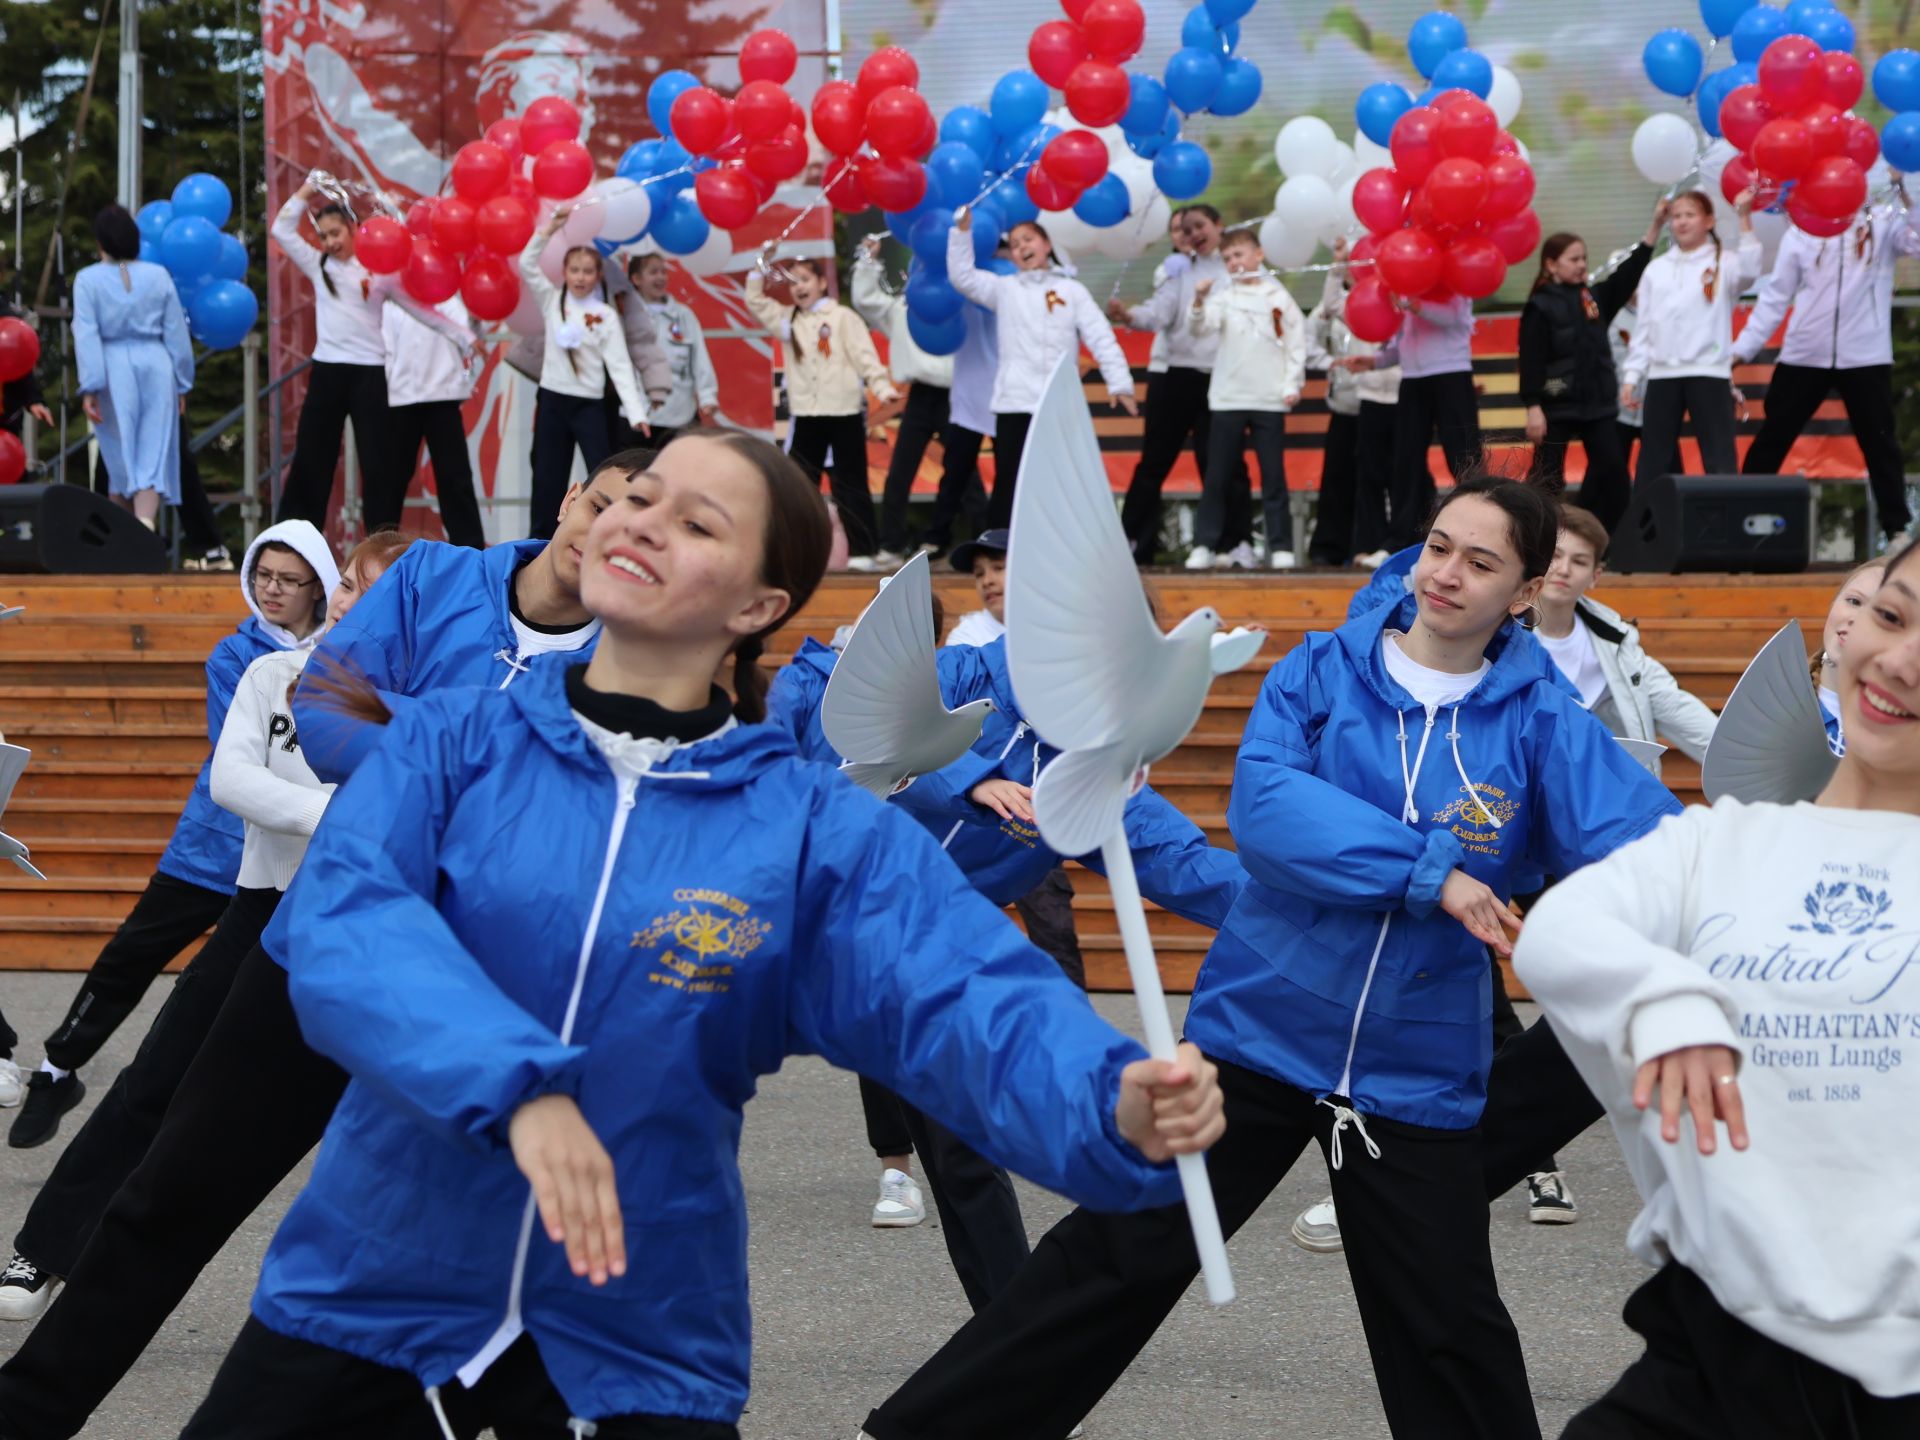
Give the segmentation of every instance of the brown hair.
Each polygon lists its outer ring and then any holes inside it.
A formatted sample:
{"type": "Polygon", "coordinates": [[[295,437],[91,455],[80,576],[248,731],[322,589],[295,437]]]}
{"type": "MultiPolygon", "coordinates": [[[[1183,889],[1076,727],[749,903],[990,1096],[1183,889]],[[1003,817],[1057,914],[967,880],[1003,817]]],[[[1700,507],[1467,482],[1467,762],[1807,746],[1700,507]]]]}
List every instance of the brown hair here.
{"type": "MultiPolygon", "coordinates": [[[[417,537],[403,535],[397,528],[387,527],[371,533],[352,550],[340,568],[342,578],[351,577],[363,593],[369,586],[367,571],[372,568],[375,581],[412,545],[417,537]]],[[[370,686],[362,686],[359,693],[350,697],[336,689],[338,677],[331,673],[323,679],[316,677],[316,689],[340,694],[343,703],[340,709],[360,719],[384,723],[390,716],[378,693],[370,686]],[[364,708],[366,698],[379,708],[377,716],[364,708]]],[[[287,687],[287,701],[291,703],[298,681],[298,676],[287,687]]]]}
{"type": "Polygon", "coordinates": [[[1485,454],[1473,460],[1452,488],[1439,496],[1429,521],[1429,529],[1448,505],[1462,498],[1475,495],[1499,507],[1508,517],[1509,537],[1523,565],[1524,579],[1543,577],[1551,567],[1563,514],[1559,498],[1564,481],[1508,478],[1492,469],[1485,454]]]}
{"type": "Polygon", "coordinates": [[[1540,256],[1540,266],[1530,291],[1536,291],[1546,285],[1553,282],[1548,270],[1549,263],[1557,260],[1574,244],[1584,244],[1581,236],[1570,232],[1555,232],[1542,242],[1540,256]]]}
{"type": "Polygon", "coordinates": [[[828,268],[823,260],[813,257],[798,257],[782,262],[789,270],[805,268],[824,284],[829,281],[828,268]]]}
{"type": "MultiPolygon", "coordinates": [[[[1710,227],[1717,223],[1717,210],[1712,198],[1705,190],[1696,188],[1681,193],[1672,199],[1671,206],[1686,202],[1692,202],[1700,208],[1710,227]]],[[[1709,234],[1716,253],[1716,270],[1718,267],[1723,248],[1717,229],[1710,229],[1709,234]]]]}
{"type": "MultiPolygon", "coordinates": [[[[1835,591],[1835,598],[1857,579],[1868,571],[1878,568],[1884,571],[1881,583],[1883,586],[1897,565],[1903,562],[1918,547],[1910,543],[1881,556],[1873,557],[1857,565],[1847,573],[1835,591]]],[[[1828,658],[1823,647],[1814,653],[1809,662],[1809,675],[1816,693],[1820,687],[1821,675],[1828,658]]]]}
{"type": "Polygon", "coordinates": [[[1560,518],[1560,528],[1570,532],[1592,548],[1596,565],[1604,561],[1610,541],[1610,535],[1605,525],[1593,512],[1575,505],[1563,505],[1560,518]]]}
{"type": "MultiPolygon", "coordinates": [[[[318,233],[318,222],[325,218],[337,216],[350,231],[355,227],[355,219],[351,211],[344,205],[336,201],[331,201],[310,214],[310,220],[318,233]]],[[[338,291],[332,278],[327,272],[328,253],[321,251],[318,266],[321,279],[330,295],[337,298],[338,291]]]]}
{"type": "Polygon", "coordinates": [[[1252,247],[1257,252],[1262,250],[1258,232],[1250,226],[1241,226],[1228,231],[1220,238],[1219,247],[1223,252],[1229,246],[1239,244],[1252,247]]]}
{"type": "MultiPolygon", "coordinates": [[[[569,292],[565,282],[565,267],[575,254],[586,254],[592,259],[600,278],[597,283],[601,286],[603,297],[605,293],[604,262],[598,251],[591,245],[569,247],[564,253],[562,259],[562,280],[559,286],[558,311],[560,320],[564,325],[566,318],[566,303],[569,292]]],[[[570,349],[565,351],[570,368],[575,375],[579,374],[578,360],[574,350],[570,349]]]]}

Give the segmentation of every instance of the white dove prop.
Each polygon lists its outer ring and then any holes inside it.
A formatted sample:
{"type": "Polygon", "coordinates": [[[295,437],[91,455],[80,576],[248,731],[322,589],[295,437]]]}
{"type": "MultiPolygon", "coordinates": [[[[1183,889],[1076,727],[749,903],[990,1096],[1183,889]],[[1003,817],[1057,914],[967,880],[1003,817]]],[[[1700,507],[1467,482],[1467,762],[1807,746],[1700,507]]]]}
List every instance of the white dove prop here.
{"type": "Polygon", "coordinates": [[[1702,789],[1709,804],[1727,795],[1748,803],[1794,803],[1813,799],[1825,787],[1838,762],[1830,749],[1823,719],[1809,675],[1806,644],[1797,621],[1790,621],[1763,646],[1742,676],[1723,709],[1702,764],[1702,789]]]}
{"type": "Polygon", "coordinates": [[[1657,742],[1621,737],[1616,737],[1618,744],[1637,762],[1658,778],[1660,771],[1660,761],[1668,747],[1657,742]]]}
{"type": "MultiPolygon", "coordinates": [[[[1178,747],[1200,715],[1212,678],[1249,663],[1265,641],[1264,631],[1247,630],[1220,637],[1221,617],[1211,609],[1198,610],[1166,634],[1155,624],[1119,520],[1073,356],[1056,368],[1031,424],[1013,507],[1007,580],[1008,664],[1020,710],[1042,740],[1063,752],[1043,770],[1033,793],[1036,824],[1050,847],[1068,856],[1102,851],[1149,1050],[1156,1058],[1173,1059],[1175,1042],[1123,824],[1124,805],[1145,781],[1148,766],[1178,747]]],[[[1224,1305],[1235,1294],[1217,1214],[1202,1156],[1180,1156],[1179,1170],[1210,1299],[1224,1305]]]]}
{"type": "Polygon", "coordinates": [[[963,756],[978,738],[992,702],[982,699],[950,711],[943,703],[936,670],[928,559],[922,552],[886,583],[859,619],[831,675],[822,701],[821,722],[827,740],[843,758],[843,772],[881,800],[916,776],[940,770],[963,756]]]}
{"type": "MultiPolygon", "coordinates": [[[[0,742],[0,814],[3,814],[15,786],[30,759],[30,751],[21,747],[0,742]]],[[[48,878],[30,862],[28,847],[23,843],[0,831],[0,860],[10,860],[23,871],[37,879],[44,880],[48,878]]]]}

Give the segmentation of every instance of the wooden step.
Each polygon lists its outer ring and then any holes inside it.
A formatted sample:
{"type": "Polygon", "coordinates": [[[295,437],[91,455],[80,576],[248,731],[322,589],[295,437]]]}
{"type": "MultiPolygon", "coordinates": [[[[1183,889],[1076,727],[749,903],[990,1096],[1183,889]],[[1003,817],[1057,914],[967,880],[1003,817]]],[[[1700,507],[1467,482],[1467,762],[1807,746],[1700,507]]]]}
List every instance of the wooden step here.
{"type": "Polygon", "coordinates": [[[31,858],[36,867],[53,879],[96,877],[111,879],[137,879],[144,885],[154,872],[167,844],[167,837],[125,838],[102,838],[98,836],[45,836],[29,842],[31,858]]]}
{"type": "Polygon", "coordinates": [[[181,815],[181,804],[169,798],[149,800],[84,799],[14,799],[5,812],[10,831],[37,856],[41,846],[56,839],[96,838],[106,843],[146,840],[164,844],[181,815]]]}
{"type": "Polygon", "coordinates": [[[82,618],[16,621],[10,638],[25,651],[54,648],[81,651],[127,651],[139,653],[197,653],[203,660],[234,627],[219,617],[152,618],[139,622],[121,618],[82,618]]]}
{"type": "MultiPolygon", "coordinates": [[[[5,684],[0,690],[0,731],[10,731],[29,724],[55,725],[63,722],[128,724],[157,723],[206,725],[206,687],[203,681],[189,686],[159,685],[128,687],[5,684]]],[[[11,676],[5,652],[0,651],[0,675],[11,676]]]]}
{"type": "Polygon", "coordinates": [[[183,807],[200,767],[192,761],[169,762],[128,760],[94,761],[46,760],[37,753],[16,785],[14,799],[79,800],[171,800],[183,807]]]}
{"type": "Polygon", "coordinates": [[[163,763],[199,765],[210,751],[204,723],[141,722],[122,724],[77,722],[35,722],[5,728],[8,742],[33,750],[35,760],[98,761],[126,760],[131,756],[163,763]]]}

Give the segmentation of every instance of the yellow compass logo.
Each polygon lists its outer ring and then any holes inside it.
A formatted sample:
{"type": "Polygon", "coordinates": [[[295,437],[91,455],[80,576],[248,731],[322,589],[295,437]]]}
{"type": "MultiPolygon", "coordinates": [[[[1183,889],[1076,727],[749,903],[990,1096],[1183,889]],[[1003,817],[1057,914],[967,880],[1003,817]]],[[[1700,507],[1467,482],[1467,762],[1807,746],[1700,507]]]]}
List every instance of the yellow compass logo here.
{"type": "Polygon", "coordinates": [[[654,918],[645,929],[634,932],[630,947],[652,950],[658,971],[648,974],[651,982],[687,992],[723,993],[729,989],[736,963],[757,951],[772,927],[752,914],[749,904],[723,892],[704,889],[679,889],[672,894],[679,907],[654,918]]]}

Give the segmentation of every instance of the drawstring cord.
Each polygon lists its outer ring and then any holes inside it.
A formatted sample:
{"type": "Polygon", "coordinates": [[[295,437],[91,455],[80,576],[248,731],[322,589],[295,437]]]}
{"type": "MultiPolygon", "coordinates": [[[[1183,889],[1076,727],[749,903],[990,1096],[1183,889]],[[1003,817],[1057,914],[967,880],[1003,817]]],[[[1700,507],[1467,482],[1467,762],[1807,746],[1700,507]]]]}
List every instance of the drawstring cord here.
{"type": "Polygon", "coordinates": [[[1397,711],[1399,751],[1403,780],[1404,799],[1402,817],[1403,823],[1412,824],[1418,823],[1419,811],[1414,799],[1415,780],[1420,771],[1431,735],[1435,716],[1428,711],[1420,746],[1409,769],[1407,753],[1407,736],[1404,711],[1397,711]]]}
{"type": "Polygon", "coordinates": [[[1336,1104],[1328,1100],[1322,1100],[1334,1113],[1335,1118],[1329,1146],[1329,1161],[1332,1169],[1339,1170],[1343,1163],[1342,1133],[1348,1124],[1352,1124],[1361,1139],[1370,1158],[1378,1160],[1383,1152],[1367,1131],[1363,1117],[1350,1105],[1336,1104]]]}
{"type": "Polygon", "coordinates": [[[505,690],[517,676],[529,673],[530,665],[511,650],[504,648],[495,653],[494,658],[507,664],[509,672],[499,688],[505,690]]]}
{"type": "Polygon", "coordinates": [[[1457,773],[1462,781],[1465,793],[1478,808],[1484,824],[1497,832],[1498,824],[1495,818],[1482,800],[1464,768],[1458,748],[1459,733],[1458,728],[1458,704],[1452,709],[1452,727],[1447,735],[1457,773]]]}
{"type": "Polygon", "coordinates": [[[428,1386],[425,1391],[425,1395],[445,1440],[459,1440],[451,1425],[443,1406],[439,1386],[428,1386]]]}

